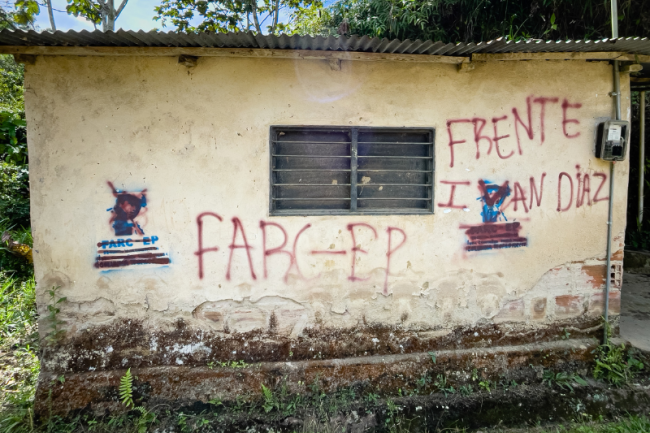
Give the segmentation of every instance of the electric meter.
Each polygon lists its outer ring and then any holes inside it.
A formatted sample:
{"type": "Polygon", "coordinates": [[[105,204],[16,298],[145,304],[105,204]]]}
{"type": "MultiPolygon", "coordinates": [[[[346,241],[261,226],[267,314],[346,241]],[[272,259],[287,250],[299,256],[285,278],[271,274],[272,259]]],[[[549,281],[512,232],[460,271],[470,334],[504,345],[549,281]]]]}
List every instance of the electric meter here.
{"type": "Polygon", "coordinates": [[[598,125],[597,141],[596,146],[596,156],[607,161],[622,161],[626,159],[627,149],[629,122],[625,121],[619,121],[612,120],[603,122],[598,125]]]}

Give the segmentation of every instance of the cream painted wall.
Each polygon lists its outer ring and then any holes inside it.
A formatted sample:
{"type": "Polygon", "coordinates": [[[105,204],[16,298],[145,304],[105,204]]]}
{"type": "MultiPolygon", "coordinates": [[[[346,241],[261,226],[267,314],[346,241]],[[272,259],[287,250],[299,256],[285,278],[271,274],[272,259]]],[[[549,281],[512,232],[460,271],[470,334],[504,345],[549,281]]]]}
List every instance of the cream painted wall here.
{"type": "MultiPolygon", "coordinates": [[[[337,327],[352,326],[362,320],[391,324],[402,323],[417,329],[445,329],[477,323],[480,319],[547,322],[597,309],[605,258],[607,201],[592,202],[602,180],[594,173],[608,173],[608,164],[593,157],[596,123],[612,116],[611,67],[606,62],[546,61],[479,63],[470,73],[459,73],[453,64],[343,61],[341,71],[333,71],[325,61],[224,58],[201,58],[197,67],[189,70],[174,58],[40,57],[25,72],[35,260],[41,309],[46,301],[45,290],[57,284],[68,299],[64,312],[72,331],[124,317],[146,319],[151,325],[181,316],[198,326],[244,331],[267,326],[274,310],[283,332],[298,335],[305,326],[318,322],[337,327]],[[273,125],[419,126],[436,128],[435,215],[395,216],[269,217],[269,127],[273,125]],[[168,266],[148,266],[103,272],[94,267],[98,241],[117,238],[108,223],[114,200],[106,181],[133,193],[147,188],[148,210],[141,222],[147,235],[154,235],[173,262],[168,266]],[[481,223],[478,179],[519,184],[529,206],[531,176],[538,188],[545,172],[541,204],[525,211],[520,200],[515,212],[512,193],[504,208],[509,221],[520,221],[528,247],[473,253],[464,252],[466,237],[461,225],[481,223]],[[261,220],[280,223],[288,234],[289,251],[298,231],[308,224],[297,245],[296,259],[303,278],[293,268],[285,280],[290,254],[268,256],[268,278],[264,278],[261,220]],[[493,137],[492,118],[509,116],[497,124],[502,154],[516,153],[503,160],[482,141],[478,160],[472,123],[452,123],[453,138],[467,142],[453,145],[454,164],[452,168],[447,120],[485,118],[484,134],[493,137]],[[527,122],[527,98],[559,98],[545,105],[545,142],[541,144],[541,103],[531,103],[534,139],[530,140],[520,125],[522,155],[517,152],[512,108],[527,122]],[[241,220],[249,244],[256,280],[252,276],[245,249],[234,249],[230,280],[226,279],[235,216],[241,220]],[[219,246],[219,251],[204,254],[204,279],[198,278],[197,216],[204,212],[215,212],[224,219],[204,218],[204,248],[219,246]],[[356,254],[356,274],[370,280],[349,282],[353,247],[348,223],[370,223],[379,233],[376,240],[366,228],[356,227],[355,240],[368,254],[356,254]],[[388,226],[402,228],[409,238],[403,247],[392,254],[388,282],[385,287],[388,226]],[[565,171],[575,184],[571,209],[558,213],[558,175],[565,171]],[[580,208],[576,207],[577,173],[590,175],[591,191],[580,208]],[[468,209],[451,209],[438,206],[449,201],[452,187],[440,181],[470,182],[456,188],[454,203],[468,209]],[[579,121],[564,124],[571,139],[564,136],[562,101],[582,106],[566,109],[566,118],[579,121]],[[348,250],[346,255],[311,255],[311,250],[348,250]]],[[[616,164],[614,251],[622,249],[625,219],[628,164],[616,164]]],[[[268,247],[282,243],[279,229],[268,228],[268,247]]],[[[629,88],[624,74],[624,115],[629,116],[629,88]]],[[[607,198],[608,182],[603,183],[598,198],[607,198]]],[[[565,176],[563,201],[569,201],[569,187],[565,176]]]]}

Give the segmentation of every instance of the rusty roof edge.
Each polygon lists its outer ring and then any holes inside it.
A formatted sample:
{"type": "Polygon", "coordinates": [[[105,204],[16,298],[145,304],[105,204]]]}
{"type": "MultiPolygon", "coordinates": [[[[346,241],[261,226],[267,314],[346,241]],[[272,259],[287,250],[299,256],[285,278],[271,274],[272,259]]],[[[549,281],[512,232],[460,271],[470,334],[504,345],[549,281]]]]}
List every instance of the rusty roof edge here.
{"type": "Polygon", "coordinates": [[[115,48],[205,48],[295,50],[301,50],[416,55],[429,55],[463,57],[475,54],[541,53],[582,52],[618,52],[630,54],[650,55],[650,39],[643,37],[624,37],[612,39],[588,40],[572,40],[546,41],[538,39],[515,41],[502,37],[493,40],[475,43],[444,43],[440,41],[407,40],[371,38],[367,36],[330,36],[325,39],[321,36],[279,35],[256,35],[250,32],[232,33],[197,33],[119,30],[106,32],[98,31],[55,31],[13,30],[5,29],[0,32],[0,53],[3,47],[47,47],[70,48],[92,47],[115,48]]]}

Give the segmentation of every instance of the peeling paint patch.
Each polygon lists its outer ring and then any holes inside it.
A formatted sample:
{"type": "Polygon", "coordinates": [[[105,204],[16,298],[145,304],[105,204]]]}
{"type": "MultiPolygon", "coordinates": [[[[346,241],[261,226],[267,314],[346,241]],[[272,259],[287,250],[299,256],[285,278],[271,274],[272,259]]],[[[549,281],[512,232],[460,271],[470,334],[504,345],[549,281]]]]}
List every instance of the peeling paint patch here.
{"type": "Polygon", "coordinates": [[[605,287],[606,281],[606,265],[582,265],[582,271],[590,280],[591,285],[595,289],[601,289],[605,287]]]}

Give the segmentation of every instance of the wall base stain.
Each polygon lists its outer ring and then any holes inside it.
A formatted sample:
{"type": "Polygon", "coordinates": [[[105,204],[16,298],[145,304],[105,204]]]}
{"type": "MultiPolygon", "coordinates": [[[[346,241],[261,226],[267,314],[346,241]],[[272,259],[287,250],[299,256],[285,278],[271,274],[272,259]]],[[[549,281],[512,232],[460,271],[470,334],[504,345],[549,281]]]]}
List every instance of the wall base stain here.
{"type": "Polygon", "coordinates": [[[568,330],[576,337],[594,337],[599,334],[600,318],[585,316],[533,326],[525,323],[487,323],[447,330],[441,329],[413,329],[399,325],[365,324],[343,330],[322,327],[306,328],[300,336],[295,338],[275,333],[275,327],[241,333],[222,333],[190,326],[184,319],[178,319],[167,326],[161,322],[154,329],[142,321],[122,319],[78,332],[55,346],[45,346],[42,355],[42,369],[54,373],[76,373],[119,369],[167,366],[201,367],[212,361],[279,362],[291,362],[307,360],[340,359],[369,356],[404,354],[440,350],[483,348],[555,341],[568,330]]]}
{"type": "MultiPolygon", "coordinates": [[[[242,368],[177,365],[131,366],[133,374],[138,378],[136,382],[137,398],[150,404],[169,404],[174,405],[191,404],[196,401],[207,402],[213,399],[232,401],[237,396],[261,396],[261,384],[275,388],[281,384],[291,393],[305,392],[305,385],[317,383],[322,392],[333,392],[359,383],[379,394],[397,394],[398,389],[407,390],[419,387],[418,382],[424,375],[435,378],[439,373],[446,376],[449,384],[458,387],[471,381],[474,368],[481,377],[492,380],[539,380],[545,367],[587,373],[593,360],[593,350],[599,342],[593,338],[542,342],[529,340],[530,344],[450,350],[437,350],[435,364],[430,353],[384,354],[337,359],[278,362],[273,361],[250,364],[242,368]]],[[[103,371],[67,372],[63,383],[56,380],[60,373],[44,369],[39,378],[36,400],[36,411],[52,410],[63,415],[82,408],[98,413],[123,409],[117,397],[120,378],[126,369],[122,367],[103,371]]]]}

